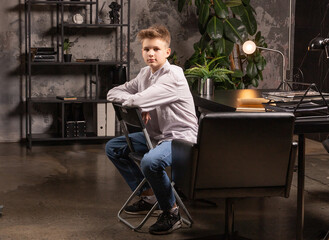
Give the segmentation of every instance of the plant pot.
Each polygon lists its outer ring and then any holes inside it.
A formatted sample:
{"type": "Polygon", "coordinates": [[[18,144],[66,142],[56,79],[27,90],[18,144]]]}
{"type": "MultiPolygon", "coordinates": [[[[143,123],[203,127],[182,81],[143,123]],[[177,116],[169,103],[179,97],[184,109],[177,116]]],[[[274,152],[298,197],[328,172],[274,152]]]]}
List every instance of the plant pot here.
{"type": "Polygon", "coordinates": [[[65,54],[63,55],[64,59],[64,62],[71,62],[72,56],[72,54],[65,54]]]}
{"type": "Polygon", "coordinates": [[[213,95],[214,93],[214,83],[213,79],[209,79],[210,78],[206,79],[206,80],[202,82],[202,79],[198,79],[198,91],[199,95],[213,95]]]}

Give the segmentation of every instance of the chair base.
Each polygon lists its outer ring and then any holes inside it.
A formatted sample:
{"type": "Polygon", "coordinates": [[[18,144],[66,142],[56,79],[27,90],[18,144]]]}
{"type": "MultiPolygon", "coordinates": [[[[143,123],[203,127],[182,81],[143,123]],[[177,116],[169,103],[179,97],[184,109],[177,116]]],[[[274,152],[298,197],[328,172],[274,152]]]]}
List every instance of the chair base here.
{"type": "MultiPolygon", "coordinates": [[[[138,192],[143,186],[147,181],[145,177],[142,181],[133,192],[124,204],[119,211],[117,215],[118,219],[134,231],[139,231],[146,222],[152,215],[154,211],[157,207],[158,206],[158,202],[155,203],[152,208],[137,226],[132,224],[123,217],[122,214],[123,213],[125,208],[137,194],[138,192]]],[[[182,222],[188,226],[189,227],[191,227],[193,223],[192,217],[191,216],[181,199],[177,193],[174,187],[174,182],[172,182],[172,189],[174,193],[176,200],[177,204],[183,211],[187,217],[187,218],[182,217],[182,222]]]]}

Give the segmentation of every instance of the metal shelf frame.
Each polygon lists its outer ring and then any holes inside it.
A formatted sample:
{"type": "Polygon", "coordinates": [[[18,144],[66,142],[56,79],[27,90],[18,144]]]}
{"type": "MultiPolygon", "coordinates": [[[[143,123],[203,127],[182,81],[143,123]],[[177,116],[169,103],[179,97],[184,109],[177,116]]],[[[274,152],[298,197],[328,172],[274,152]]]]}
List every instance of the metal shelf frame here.
{"type": "MultiPolygon", "coordinates": [[[[127,75],[129,78],[130,68],[130,43],[129,39],[130,33],[130,0],[125,0],[126,3],[124,8],[124,0],[115,0],[121,5],[120,16],[120,24],[107,24],[99,23],[99,0],[83,0],[79,1],[55,0],[46,1],[44,0],[25,0],[25,54],[26,58],[25,65],[26,69],[25,80],[25,94],[26,98],[25,102],[26,110],[26,135],[27,147],[31,149],[33,141],[66,140],[103,139],[107,139],[110,137],[98,137],[96,136],[80,138],[65,138],[63,133],[61,137],[56,136],[52,137],[42,137],[33,133],[32,128],[32,104],[53,103],[62,107],[62,113],[58,116],[64,119],[64,104],[72,102],[95,103],[107,102],[103,99],[98,99],[99,71],[99,66],[125,66],[127,70],[127,75]],[[67,67],[74,66],[89,67],[89,94],[88,98],[82,98],[72,101],[61,100],[53,98],[32,98],[32,67],[53,66],[67,67]],[[63,45],[65,32],[69,29],[75,28],[106,28],[115,30],[115,45],[119,47],[119,52],[115,51],[115,60],[107,61],[73,62],[64,62],[64,54],[63,45]],[[53,10],[56,12],[55,19],[56,30],[54,34],[55,40],[55,46],[57,57],[57,61],[53,62],[34,62],[32,59],[31,47],[32,49],[32,20],[31,16],[35,5],[42,5],[53,6],[53,10]],[[89,6],[89,21],[82,24],[77,24],[64,22],[64,14],[67,6],[84,7],[89,6]],[[125,47],[128,53],[124,55],[123,50],[124,50],[123,31],[127,33],[125,47]],[[123,21],[124,15],[125,13],[127,18],[123,21]],[[94,91],[96,96],[92,96],[94,91]]],[[[64,134],[64,128],[63,123],[61,129],[64,134]]]]}

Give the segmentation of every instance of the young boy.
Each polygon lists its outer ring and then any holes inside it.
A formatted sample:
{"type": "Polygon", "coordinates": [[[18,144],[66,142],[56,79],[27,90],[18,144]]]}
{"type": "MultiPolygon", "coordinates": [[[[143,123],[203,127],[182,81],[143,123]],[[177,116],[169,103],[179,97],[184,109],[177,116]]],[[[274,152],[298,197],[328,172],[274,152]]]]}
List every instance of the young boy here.
{"type": "Polygon", "coordinates": [[[181,68],[170,64],[167,60],[170,54],[170,34],[165,26],[153,26],[139,32],[138,36],[142,44],[142,55],[147,67],[142,68],[137,77],[126,83],[110,90],[107,95],[108,101],[120,102],[125,106],[138,106],[141,110],[143,119],[149,134],[156,145],[152,150],[148,151],[143,133],[136,133],[130,134],[135,150],[145,154],[140,164],[141,170],[136,164],[128,158],[129,150],[124,136],[111,139],[106,146],[106,154],[120,172],[133,191],[145,176],[150,185],[145,186],[139,194],[140,200],[130,206],[126,207],[125,212],[129,214],[146,214],[157,200],[163,213],[158,217],[158,221],[149,228],[149,232],[153,234],[166,234],[181,227],[181,219],[172,189],[170,180],[164,169],[172,164],[171,139],[183,139],[192,142],[196,142],[197,131],[198,127],[194,104],[187,81],[181,68]]]}

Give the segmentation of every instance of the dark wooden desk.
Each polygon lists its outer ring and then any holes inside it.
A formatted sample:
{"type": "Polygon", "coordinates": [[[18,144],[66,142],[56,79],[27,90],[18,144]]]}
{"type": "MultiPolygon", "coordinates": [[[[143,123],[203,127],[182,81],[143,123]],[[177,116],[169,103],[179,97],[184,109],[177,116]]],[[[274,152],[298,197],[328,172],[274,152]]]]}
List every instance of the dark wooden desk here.
{"type": "MultiPolygon", "coordinates": [[[[296,238],[298,240],[303,240],[304,218],[304,195],[305,173],[305,133],[312,133],[329,132],[329,118],[316,118],[300,120],[296,119],[294,129],[294,133],[298,135],[298,169],[297,176],[298,180],[297,191],[297,215],[296,238]]],[[[262,97],[262,92],[271,90],[251,89],[245,89],[243,90],[217,90],[213,96],[200,96],[196,94],[193,94],[194,101],[196,106],[206,110],[216,112],[220,112],[235,111],[238,106],[238,98],[258,98],[262,97]]]]}

